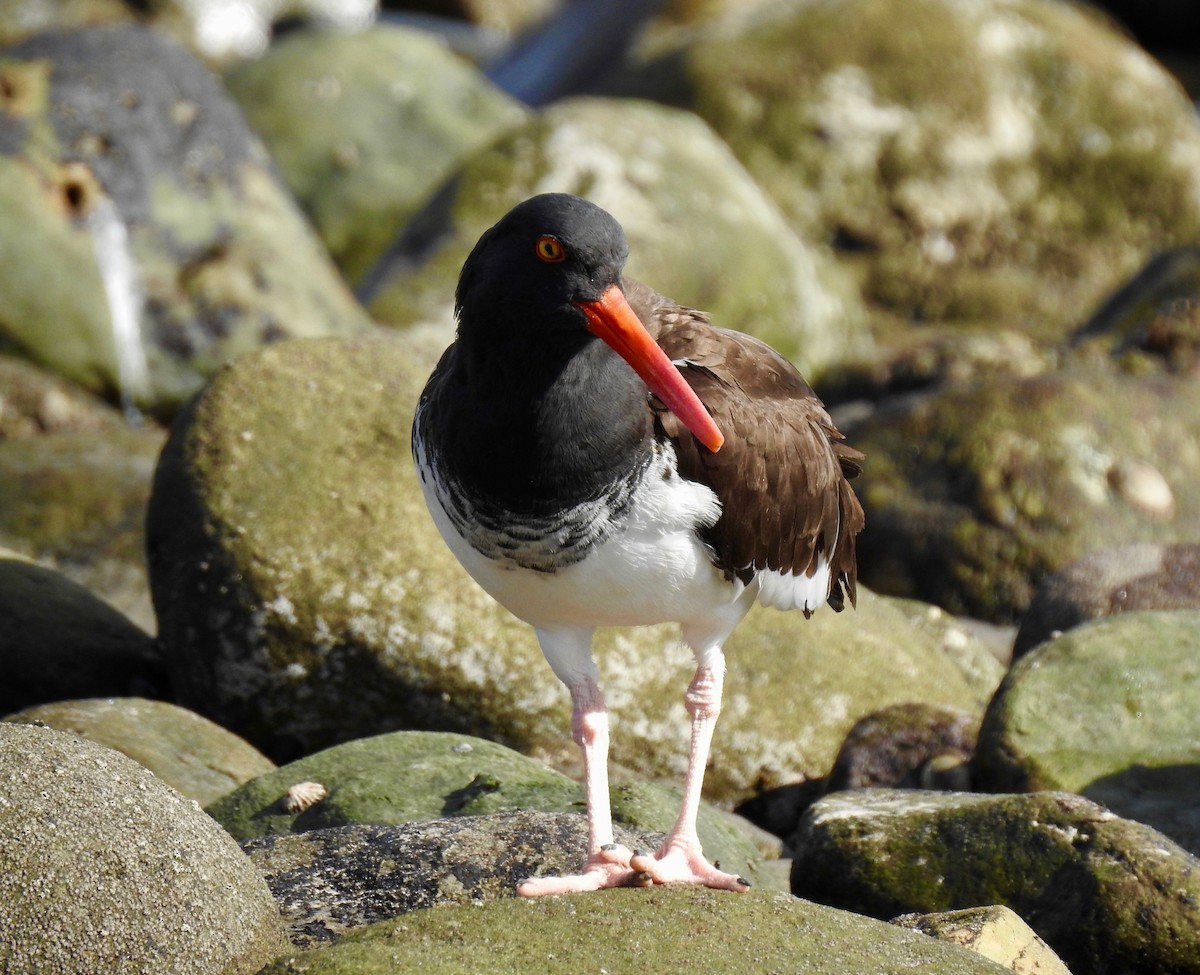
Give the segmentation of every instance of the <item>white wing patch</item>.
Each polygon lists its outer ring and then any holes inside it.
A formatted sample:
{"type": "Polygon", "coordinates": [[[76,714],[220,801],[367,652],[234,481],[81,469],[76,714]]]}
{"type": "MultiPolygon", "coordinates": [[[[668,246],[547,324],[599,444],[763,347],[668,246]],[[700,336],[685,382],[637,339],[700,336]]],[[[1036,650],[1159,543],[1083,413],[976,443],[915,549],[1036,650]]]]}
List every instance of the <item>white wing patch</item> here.
{"type": "Polygon", "coordinates": [[[756,570],[755,578],[759,583],[758,601],[764,605],[785,611],[800,609],[810,613],[826,603],[830,589],[830,571],[827,559],[819,557],[813,576],[809,577],[802,573],[797,575],[787,574],[772,570],[756,570]]]}

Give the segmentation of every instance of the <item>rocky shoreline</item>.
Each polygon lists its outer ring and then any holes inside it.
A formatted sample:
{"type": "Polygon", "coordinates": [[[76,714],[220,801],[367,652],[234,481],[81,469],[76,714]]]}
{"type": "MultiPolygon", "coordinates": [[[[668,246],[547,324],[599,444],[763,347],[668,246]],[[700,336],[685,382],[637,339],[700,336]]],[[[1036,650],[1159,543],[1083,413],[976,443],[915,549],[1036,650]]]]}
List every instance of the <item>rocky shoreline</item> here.
{"type": "MultiPolygon", "coordinates": [[[[444,43],[407,26],[284,34],[257,59],[202,63],[179,4],[138,20],[121,6],[33,34],[0,13],[0,329],[0,762],[0,955],[11,972],[333,973],[567,970],[672,971],[1200,973],[1200,538],[1195,243],[1200,225],[1200,124],[1182,88],[1148,54],[1087,7],[1039,1],[792,0],[649,20],[612,72],[579,95],[538,107],[518,103],[444,43]],[[860,489],[867,515],[858,610],[812,618],[756,609],[726,645],[729,667],[700,826],[706,852],[755,882],[750,894],[650,888],[526,903],[513,895],[520,879],[578,867],[585,832],[568,701],[527,630],[477,589],[441,544],[417,488],[408,441],[417,394],[450,336],[453,278],[477,234],[517,199],[550,188],[585,194],[614,212],[630,232],[633,275],[781,348],[803,368],[868,460],[860,489]]],[[[674,818],[690,660],[670,626],[600,634],[596,654],[614,718],[614,811],[626,843],[652,847],[674,818]]]]}

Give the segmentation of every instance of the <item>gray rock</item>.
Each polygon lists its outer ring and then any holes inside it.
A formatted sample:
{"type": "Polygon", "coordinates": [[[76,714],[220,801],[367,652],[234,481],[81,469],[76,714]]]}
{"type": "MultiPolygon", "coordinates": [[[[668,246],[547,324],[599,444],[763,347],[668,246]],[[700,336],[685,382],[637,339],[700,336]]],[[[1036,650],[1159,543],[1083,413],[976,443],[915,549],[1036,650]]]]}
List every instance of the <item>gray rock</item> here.
{"type": "MultiPolygon", "coordinates": [[[[208,806],[207,811],[238,840],[359,824],[396,825],[446,818],[526,811],[573,814],[583,824],[585,804],[582,786],[566,776],[494,742],[448,733],[409,731],[355,740],[311,755],[263,775],[208,806]],[[327,795],[310,805],[292,801],[302,783],[318,783],[327,795]]],[[[678,814],[682,794],[666,787],[638,780],[612,785],[610,792],[614,822],[631,829],[663,835],[671,828],[678,814]]],[[[762,857],[752,842],[732,825],[733,817],[702,804],[696,827],[707,855],[757,884],[770,882],[760,871],[762,857]]],[[[581,856],[587,845],[585,840],[565,850],[567,857],[581,856]]],[[[530,873],[540,864],[530,860],[530,873]]]]}
{"type": "Polygon", "coordinates": [[[130,973],[165,971],[185,975],[252,975],[286,946],[278,913],[264,882],[231,838],[194,804],[158,781],[148,770],[113,750],[53,730],[0,722],[0,811],[0,941],[10,971],[65,975],[81,972],[130,973]]]}
{"type": "MultiPolygon", "coordinates": [[[[103,429],[72,429],[0,441],[0,546],[54,568],[102,599],[150,634],[156,629],[146,572],[144,520],[154,466],[166,435],[159,429],[106,424],[103,429]]],[[[129,693],[109,687],[80,689],[62,696],[87,696],[94,693],[129,693]]]]}
{"type": "MultiPolygon", "coordinates": [[[[562,813],[513,812],[427,821],[396,826],[353,826],[319,829],[293,835],[260,837],[243,846],[263,874],[278,903],[293,944],[307,949],[375,922],[438,905],[471,904],[515,896],[517,885],[531,876],[576,873],[583,867],[587,838],[587,825],[583,816],[562,813]]],[[[653,849],[661,837],[617,826],[616,840],[631,849],[653,849]]]]}
{"type": "Polygon", "coordinates": [[[299,335],[355,334],[370,327],[232,102],[201,63],[162,36],[141,27],[118,25],[41,34],[6,49],[2,77],[6,108],[0,118],[0,223],[13,238],[3,245],[23,259],[0,262],[0,334],[32,357],[92,389],[119,392],[129,401],[167,412],[198,388],[203,378],[229,357],[266,342],[299,335]]]}
{"type": "Polygon", "coordinates": [[[1014,657],[1020,657],[1041,643],[1088,620],[1136,610],[1200,608],[1200,545],[1188,543],[1170,545],[1135,543],[1130,545],[1095,551],[1047,577],[1038,587],[1022,619],[1013,647],[1014,657]]]}
{"type": "MultiPolygon", "coordinates": [[[[465,575],[436,532],[421,496],[409,450],[411,411],[438,350],[406,340],[290,342],[240,359],[221,373],[175,427],[160,463],[148,515],[148,552],[162,643],[182,702],[248,738],[277,760],[402,726],[476,734],[563,765],[575,761],[567,695],[542,658],[531,629],[503,611],[465,575]]],[[[979,711],[995,687],[979,683],[887,601],[862,591],[857,611],[817,613],[813,619],[761,609],[752,612],[729,640],[726,697],[708,779],[709,797],[720,800],[828,771],[844,734],[858,717],[892,703],[917,700],[979,711]]],[[[614,712],[613,759],[649,778],[677,778],[683,771],[689,724],[680,700],[694,668],[672,625],[600,633],[596,651],[608,702],[614,712]]]]}
{"type": "Polygon", "coordinates": [[[990,790],[1061,790],[1079,793],[1108,806],[1120,815],[1149,824],[1194,853],[1200,853],[1200,658],[1195,651],[1200,638],[1200,610],[1161,611],[1129,613],[1081,625],[1024,657],[1013,668],[990,705],[981,729],[977,761],[980,780],[990,790]]]}
{"type": "Polygon", "coordinates": [[[882,971],[902,971],[922,975],[1000,975],[1007,970],[967,950],[898,927],[774,893],[752,891],[738,896],[704,889],[660,888],[618,890],[524,901],[514,899],[440,907],[380,923],[328,946],[278,959],[262,975],[404,975],[459,975],[467,971],[483,975],[543,971],[601,971],[614,975],[662,975],[684,971],[702,971],[719,975],[757,971],[802,971],[811,975],[874,975],[882,971]]]}
{"type": "Polygon", "coordinates": [[[201,805],[210,803],[246,782],[275,768],[274,764],[245,741],[195,713],[166,702],[139,698],[95,698],[79,700],[60,700],[27,708],[2,718],[6,721],[39,725],[78,736],[119,751],[153,772],[160,780],[201,805]]]}
{"type": "Polygon", "coordinates": [[[465,157],[525,119],[527,112],[429,34],[399,27],[379,26],[356,32],[317,31],[293,34],[227,76],[225,82],[349,281],[358,282],[409,220],[465,157]]]}
{"type": "Polygon", "coordinates": [[[0,665],[6,677],[0,683],[0,714],[44,702],[90,694],[165,693],[168,682],[166,670],[152,638],[103,601],[55,571],[0,550],[0,665]]]}
{"type": "Polygon", "coordinates": [[[1137,542],[1175,543],[1200,534],[1200,455],[1191,448],[1200,412],[1195,382],[1172,376],[1140,377],[1125,374],[1105,362],[1074,363],[1055,374],[1023,379],[1000,375],[892,401],[846,431],[851,442],[869,456],[859,489],[870,528],[858,542],[864,581],[878,591],[932,601],[956,613],[1004,623],[1013,622],[1029,605],[1039,580],[1098,547],[1137,542]]]}
{"type": "Polygon", "coordinates": [[[1200,973],[1200,861],[1149,826],[1123,819],[1079,796],[1047,792],[1024,795],[982,795],[880,790],[863,790],[830,795],[811,808],[794,840],[793,892],[880,918],[914,912],[927,913],[998,904],[1012,908],[1050,945],[1072,971],[1100,974],[1200,973]]]}
{"type": "Polygon", "coordinates": [[[474,156],[456,174],[444,206],[442,235],[410,272],[395,274],[369,307],[383,321],[405,323],[446,315],[461,265],[480,235],[516,203],[539,192],[564,191],[584,196],[613,213],[627,232],[631,250],[627,273],[673,299],[710,312],[716,324],[754,334],[793,360],[810,380],[849,351],[866,349],[865,316],[852,282],[822,249],[798,238],[718,137],[693,115],[644,102],[580,98],[557,103],[474,156]]]}

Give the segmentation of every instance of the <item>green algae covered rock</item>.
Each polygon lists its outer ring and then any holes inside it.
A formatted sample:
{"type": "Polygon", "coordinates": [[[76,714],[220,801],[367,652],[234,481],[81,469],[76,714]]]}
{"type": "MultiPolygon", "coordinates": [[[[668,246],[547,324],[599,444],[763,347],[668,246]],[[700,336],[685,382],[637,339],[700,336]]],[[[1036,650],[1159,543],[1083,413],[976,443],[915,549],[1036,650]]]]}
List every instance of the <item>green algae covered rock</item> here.
{"type": "MultiPolygon", "coordinates": [[[[359,824],[393,825],[456,817],[472,817],[520,811],[575,812],[583,822],[584,796],[582,785],[538,762],[493,742],[451,733],[409,731],[350,741],[304,758],[260,776],[207,807],[207,811],[238,840],[359,824]],[[288,792],[300,784],[316,782],[327,795],[312,804],[291,802],[288,792]]],[[[676,790],[646,782],[631,781],[611,786],[612,813],[615,823],[643,833],[666,834],[677,817],[682,795],[676,790]]],[[[698,816],[698,831],[706,854],[757,883],[760,857],[753,844],[728,823],[725,814],[705,805],[698,816]]],[[[565,852],[581,867],[586,841],[565,852]]]]}
{"type": "MultiPolygon", "coordinates": [[[[246,737],[277,760],[400,727],[453,731],[485,737],[557,763],[578,755],[569,735],[569,698],[542,657],[531,628],[506,613],[467,577],[438,535],[421,496],[409,446],[412,409],[439,350],[410,338],[292,342],[241,359],[222,371],[175,426],[157,470],[147,523],[150,572],[162,643],[182,701],[246,737]]],[[[729,799],[796,778],[825,775],[848,728],[863,714],[911,699],[980,711],[995,687],[960,665],[889,602],[862,591],[857,611],[817,613],[813,619],[757,608],[729,639],[726,696],[708,779],[710,798],[729,799]]],[[[681,699],[695,666],[672,625],[600,633],[596,654],[613,719],[613,758],[650,779],[682,776],[690,727],[681,699]]]]}
{"type": "Polygon", "coordinates": [[[1014,666],[989,708],[981,732],[977,760],[983,785],[994,790],[1059,790],[1079,793],[1105,805],[1122,816],[1153,826],[1193,852],[1200,854],[1200,660],[1200,611],[1181,610],[1128,613],[1082,625],[1033,651],[1014,666]]]}
{"type": "Polygon", "coordinates": [[[793,891],[839,907],[883,918],[911,912],[927,913],[998,904],[1013,908],[1055,951],[1072,971],[1095,973],[1200,973],[1200,861],[1151,827],[1122,818],[1077,795],[1047,792],[1024,795],[989,795],[861,790],[830,795],[810,808],[794,838],[793,891]]]}
{"type": "Polygon", "coordinates": [[[354,824],[394,825],[456,815],[474,815],[522,809],[565,811],[580,804],[582,797],[577,783],[537,762],[494,742],[453,733],[409,731],[353,740],[305,757],[262,775],[208,806],[207,811],[238,840],[354,824]],[[284,800],[289,788],[305,781],[320,783],[329,795],[310,807],[290,808],[284,800]]]}
{"type": "Polygon", "coordinates": [[[753,892],[734,896],[706,889],[662,888],[649,890],[627,889],[526,901],[511,899],[476,905],[436,907],[377,924],[331,945],[305,954],[284,956],[265,969],[263,975],[361,975],[419,973],[423,975],[456,975],[469,971],[485,975],[546,970],[603,970],[611,975],[651,975],[700,970],[715,975],[753,971],[802,971],[811,975],[873,975],[881,971],[902,971],[922,975],[983,975],[1007,970],[965,949],[900,928],[775,893],[753,892]]]}
{"type": "Polygon", "coordinates": [[[1028,606],[1039,579],[1093,549],[1133,541],[1174,543],[1200,534],[1200,455],[1193,434],[1200,421],[1200,400],[1193,381],[1170,377],[1135,377],[1102,365],[1077,363],[1057,373],[1024,379],[999,375],[892,402],[847,431],[850,440],[870,458],[858,487],[870,528],[859,540],[865,582],[881,592],[917,596],[955,612],[1000,622],[1011,622],[1028,606]]]}
{"type": "Polygon", "coordinates": [[[359,32],[317,31],[293,34],[272,47],[263,57],[243,65],[226,77],[227,86],[347,277],[357,283],[425,201],[466,156],[526,117],[526,111],[430,34],[400,27],[378,26],[359,32]]]}
{"type": "Polygon", "coordinates": [[[24,709],[4,717],[5,721],[40,725],[82,737],[116,750],[133,759],[183,795],[202,804],[212,802],[243,783],[276,767],[245,741],[195,713],[163,701],[125,697],[56,701],[24,709]]]}
{"type": "Polygon", "coordinates": [[[1200,225],[1200,134],[1192,104],[1176,80],[1123,33],[1082,5],[1023,0],[966,4],[949,0],[793,0],[739,12],[682,38],[649,73],[648,96],[666,88],[711,124],[806,239],[833,239],[861,273],[864,297],[879,311],[925,322],[1006,322],[1052,344],[1088,314],[1110,287],[1167,242],[1191,243],[1200,225]]]}
{"type": "Polygon", "coordinates": [[[380,320],[401,324],[446,314],[462,262],[481,234],[515,204],[539,192],[560,191],[578,194],[609,210],[623,225],[631,244],[627,275],[682,303],[708,311],[716,324],[754,334],[794,361],[810,379],[849,351],[866,349],[865,316],[853,283],[821,249],[798,238],[718,137],[694,115],[650,103],[613,99],[577,98],[557,103],[470,158],[457,173],[445,207],[443,235],[417,268],[395,274],[369,305],[380,320]]]}
{"type": "Polygon", "coordinates": [[[286,946],[278,911],[264,882],[234,841],[193,803],[158,781],[148,770],[111,749],[52,730],[0,722],[0,936],[5,966],[11,971],[63,975],[80,972],[131,973],[167,971],[181,975],[252,975],[286,946]]]}

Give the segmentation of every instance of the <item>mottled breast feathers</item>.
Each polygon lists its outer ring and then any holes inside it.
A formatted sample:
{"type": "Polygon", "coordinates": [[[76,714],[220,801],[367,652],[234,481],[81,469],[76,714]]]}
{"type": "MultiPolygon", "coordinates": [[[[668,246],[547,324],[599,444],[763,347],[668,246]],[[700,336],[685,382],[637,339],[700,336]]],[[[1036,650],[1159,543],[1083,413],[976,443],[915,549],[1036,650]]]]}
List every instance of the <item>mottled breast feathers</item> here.
{"type": "Polygon", "coordinates": [[[830,565],[829,605],[838,610],[856,597],[855,537],[864,524],[863,510],[847,480],[859,474],[863,454],[846,445],[817,396],[792,364],[765,344],[749,335],[713,327],[702,312],[674,305],[641,284],[625,280],[627,299],[712,415],[727,442],[715,455],[703,447],[654,396],[650,402],[660,429],[674,442],[680,475],[709,485],[722,503],[722,515],[715,525],[701,532],[726,575],[748,581],[758,569],[810,576],[820,558],[830,565]]]}

